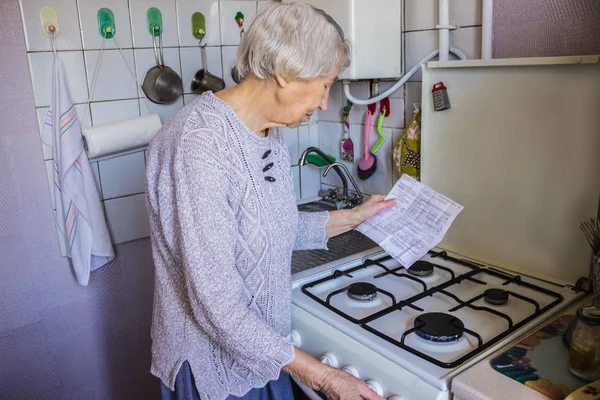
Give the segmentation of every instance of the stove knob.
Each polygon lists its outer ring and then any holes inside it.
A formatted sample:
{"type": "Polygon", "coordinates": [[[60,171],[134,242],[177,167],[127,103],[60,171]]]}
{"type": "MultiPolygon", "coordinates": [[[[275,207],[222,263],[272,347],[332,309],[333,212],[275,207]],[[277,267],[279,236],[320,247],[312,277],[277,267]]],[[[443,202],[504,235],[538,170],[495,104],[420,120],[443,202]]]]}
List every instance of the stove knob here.
{"type": "Polygon", "coordinates": [[[326,365],[330,366],[334,368],[338,368],[339,364],[337,358],[333,353],[327,352],[321,356],[320,361],[326,365]]]}
{"type": "Polygon", "coordinates": [[[388,399],[389,400],[405,400],[404,397],[396,395],[393,396],[388,399]]]}
{"type": "Polygon", "coordinates": [[[296,330],[292,330],[289,336],[289,339],[294,346],[298,348],[301,348],[302,342],[301,336],[299,332],[296,330]]]}
{"type": "Polygon", "coordinates": [[[360,378],[358,372],[358,370],[354,367],[350,365],[348,365],[344,367],[343,366],[342,370],[347,373],[357,378],[360,378]]]}
{"type": "Polygon", "coordinates": [[[379,396],[383,396],[383,389],[381,385],[376,381],[373,380],[370,380],[366,381],[366,383],[369,388],[370,389],[377,393],[379,396]]]}

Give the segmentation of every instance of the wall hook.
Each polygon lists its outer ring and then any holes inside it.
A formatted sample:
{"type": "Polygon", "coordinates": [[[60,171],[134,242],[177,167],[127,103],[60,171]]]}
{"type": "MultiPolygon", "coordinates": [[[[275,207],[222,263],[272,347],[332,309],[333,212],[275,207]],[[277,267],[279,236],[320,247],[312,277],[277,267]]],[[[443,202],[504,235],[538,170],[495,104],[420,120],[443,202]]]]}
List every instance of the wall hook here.
{"type": "Polygon", "coordinates": [[[162,14],[160,10],[156,7],[152,7],[147,10],[146,16],[147,20],[148,32],[153,36],[158,36],[163,32],[162,14]]]}
{"type": "Polygon", "coordinates": [[[60,32],[60,27],[57,13],[54,7],[46,5],[39,8],[39,15],[41,24],[41,28],[44,35],[50,38],[54,38],[58,36],[60,32]]]}
{"type": "Polygon", "coordinates": [[[198,12],[193,12],[191,19],[192,29],[192,36],[201,42],[206,34],[206,22],[205,17],[202,13],[198,12]]]}
{"type": "Polygon", "coordinates": [[[98,10],[97,16],[99,32],[101,36],[107,39],[113,38],[116,33],[114,14],[110,9],[106,8],[102,8],[98,10]]]}

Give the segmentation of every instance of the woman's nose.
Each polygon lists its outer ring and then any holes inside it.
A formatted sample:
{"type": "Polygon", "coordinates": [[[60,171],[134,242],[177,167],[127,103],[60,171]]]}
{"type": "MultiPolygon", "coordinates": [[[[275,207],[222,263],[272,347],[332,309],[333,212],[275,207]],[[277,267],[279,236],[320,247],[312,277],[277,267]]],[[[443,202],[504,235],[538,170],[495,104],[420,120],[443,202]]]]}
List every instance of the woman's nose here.
{"type": "Polygon", "coordinates": [[[326,111],[328,107],[329,90],[328,89],[322,99],[321,104],[320,102],[319,109],[322,111],[326,111]]]}

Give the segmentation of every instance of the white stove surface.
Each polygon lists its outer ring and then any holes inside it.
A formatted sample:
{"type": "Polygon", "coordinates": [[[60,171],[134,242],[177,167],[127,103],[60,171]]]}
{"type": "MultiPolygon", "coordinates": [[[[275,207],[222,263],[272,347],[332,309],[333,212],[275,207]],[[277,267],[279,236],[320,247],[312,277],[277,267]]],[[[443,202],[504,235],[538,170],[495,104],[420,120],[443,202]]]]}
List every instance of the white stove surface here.
{"type": "MultiPolygon", "coordinates": [[[[553,292],[564,298],[560,303],[485,350],[469,358],[458,366],[446,368],[434,364],[376,335],[329,309],[302,292],[302,286],[319,279],[331,276],[334,270],[344,271],[364,263],[363,259],[345,265],[320,268],[311,275],[309,270],[303,273],[304,277],[294,276],[293,304],[299,307],[429,383],[441,391],[447,391],[452,377],[497,349],[507,344],[568,306],[582,296],[570,289],[532,278],[522,276],[522,280],[553,292]]],[[[423,286],[418,282],[388,274],[379,278],[373,277],[386,271],[376,264],[350,273],[352,277],[342,276],[306,289],[325,302],[328,294],[356,282],[368,282],[390,293],[400,302],[423,292],[423,286]]],[[[414,327],[415,318],[427,312],[447,312],[460,304],[454,298],[441,293],[435,293],[412,303],[424,311],[405,306],[365,324],[399,343],[404,332],[414,327]]],[[[446,292],[455,295],[465,302],[491,288],[500,288],[535,300],[542,309],[555,301],[556,297],[513,283],[502,285],[507,280],[484,273],[479,273],[473,277],[488,284],[484,285],[469,280],[447,287],[446,292]]],[[[443,363],[452,363],[478,347],[478,339],[465,332],[458,341],[447,343],[437,343],[425,340],[413,333],[406,336],[405,344],[443,363]]],[[[464,307],[450,313],[462,321],[466,328],[481,335],[484,344],[508,329],[508,321],[502,317],[483,311],[464,307]]],[[[380,292],[373,301],[352,300],[343,292],[332,297],[329,303],[358,321],[392,305],[392,299],[380,292]]],[[[535,312],[535,305],[509,294],[509,301],[503,305],[490,305],[481,298],[471,304],[477,307],[486,307],[508,315],[516,325],[535,312]]],[[[433,258],[428,255],[421,259],[453,270],[456,276],[469,272],[472,268],[439,257],[433,258]]],[[[429,288],[445,283],[452,278],[451,274],[436,267],[432,275],[418,278],[423,280],[429,288]]],[[[391,270],[400,266],[395,260],[390,259],[381,263],[391,270]]],[[[331,332],[320,341],[336,341],[331,332]]],[[[375,260],[386,255],[382,252],[369,258],[375,260]]],[[[320,335],[316,330],[310,335],[320,335]]],[[[398,270],[399,274],[407,270],[398,270]]],[[[462,257],[448,254],[457,258],[462,257]]]]}

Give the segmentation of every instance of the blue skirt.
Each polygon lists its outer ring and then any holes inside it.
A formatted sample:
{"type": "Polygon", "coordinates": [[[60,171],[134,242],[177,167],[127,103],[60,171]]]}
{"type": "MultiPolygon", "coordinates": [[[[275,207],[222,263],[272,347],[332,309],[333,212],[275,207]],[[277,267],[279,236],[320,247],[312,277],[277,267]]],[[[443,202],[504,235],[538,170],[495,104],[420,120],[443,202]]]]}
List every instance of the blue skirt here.
{"type": "MultiPolygon", "coordinates": [[[[246,395],[239,397],[231,395],[226,400],[290,400],[294,399],[293,389],[289,375],[282,370],[280,376],[277,381],[269,381],[265,387],[251,389],[246,395]]],[[[191,370],[189,363],[185,361],[178,372],[175,383],[175,391],[172,391],[161,382],[161,388],[162,400],[198,400],[200,399],[191,370]]]]}

